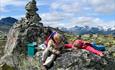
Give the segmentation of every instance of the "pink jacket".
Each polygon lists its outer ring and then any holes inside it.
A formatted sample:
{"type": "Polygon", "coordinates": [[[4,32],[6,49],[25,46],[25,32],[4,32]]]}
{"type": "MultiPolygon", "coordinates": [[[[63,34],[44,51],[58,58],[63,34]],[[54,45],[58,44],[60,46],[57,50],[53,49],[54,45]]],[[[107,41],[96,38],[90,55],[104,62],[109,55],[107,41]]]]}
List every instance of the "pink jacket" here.
{"type": "Polygon", "coordinates": [[[101,51],[97,51],[99,50],[94,49],[90,43],[84,43],[84,41],[82,40],[76,40],[76,42],[75,40],[73,44],[65,44],[64,47],[67,48],[74,48],[74,44],[79,44],[80,45],[79,49],[84,49],[93,53],[97,55],[100,55],[104,53],[101,51]]]}

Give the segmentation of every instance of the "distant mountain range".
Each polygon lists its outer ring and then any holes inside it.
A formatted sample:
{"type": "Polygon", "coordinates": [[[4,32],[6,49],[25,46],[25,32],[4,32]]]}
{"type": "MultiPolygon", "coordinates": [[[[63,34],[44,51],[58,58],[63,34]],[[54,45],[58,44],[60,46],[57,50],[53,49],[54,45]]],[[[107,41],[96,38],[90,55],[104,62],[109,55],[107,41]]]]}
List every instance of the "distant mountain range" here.
{"type": "Polygon", "coordinates": [[[0,31],[7,32],[8,32],[10,28],[14,23],[18,21],[17,19],[11,17],[8,17],[0,19],[0,31]]]}
{"type": "Polygon", "coordinates": [[[102,27],[95,27],[83,26],[84,27],[79,26],[75,26],[75,27],[67,29],[68,28],[62,28],[63,31],[69,32],[75,34],[81,34],[79,35],[86,34],[102,34],[106,35],[110,34],[115,35],[115,25],[114,28],[109,28],[105,29],[102,27]]]}
{"type": "Polygon", "coordinates": [[[7,17],[5,18],[0,19],[0,25],[12,25],[19,20],[16,19],[11,17],[7,17]]]}
{"type": "MultiPolygon", "coordinates": [[[[115,25],[114,28],[110,28],[110,27],[105,29],[102,27],[96,27],[82,26],[76,26],[74,27],[66,29],[68,28],[61,28],[62,31],[63,29],[63,31],[72,33],[77,34],[106,34],[104,35],[110,34],[115,35],[115,25]]],[[[13,24],[19,20],[16,19],[11,17],[8,17],[0,19],[0,31],[7,32],[8,32],[8,31],[13,24]]]]}

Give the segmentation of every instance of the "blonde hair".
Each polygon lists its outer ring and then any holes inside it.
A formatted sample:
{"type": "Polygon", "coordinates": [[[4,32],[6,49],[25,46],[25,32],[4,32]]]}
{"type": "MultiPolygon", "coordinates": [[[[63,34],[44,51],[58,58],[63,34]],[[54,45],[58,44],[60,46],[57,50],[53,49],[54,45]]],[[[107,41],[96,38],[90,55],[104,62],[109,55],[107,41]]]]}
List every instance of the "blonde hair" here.
{"type": "Polygon", "coordinates": [[[54,36],[54,40],[59,43],[62,39],[61,35],[58,33],[57,32],[54,36]]]}

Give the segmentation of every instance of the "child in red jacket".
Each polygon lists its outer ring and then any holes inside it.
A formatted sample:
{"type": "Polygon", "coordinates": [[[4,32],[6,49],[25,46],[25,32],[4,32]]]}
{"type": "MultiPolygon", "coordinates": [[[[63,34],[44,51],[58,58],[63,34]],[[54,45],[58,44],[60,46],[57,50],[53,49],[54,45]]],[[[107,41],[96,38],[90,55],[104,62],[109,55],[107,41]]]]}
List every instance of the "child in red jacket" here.
{"type": "Polygon", "coordinates": [[[103,52],[101,51],[99,51],[93,48],[91,44],[86,42],[82,40],[75,40],[73,44],[66,44],[64,45],[66,49],[67,48],[71,48],[84,49],[93,53],[100,56],[104,56],[103,52]]]}

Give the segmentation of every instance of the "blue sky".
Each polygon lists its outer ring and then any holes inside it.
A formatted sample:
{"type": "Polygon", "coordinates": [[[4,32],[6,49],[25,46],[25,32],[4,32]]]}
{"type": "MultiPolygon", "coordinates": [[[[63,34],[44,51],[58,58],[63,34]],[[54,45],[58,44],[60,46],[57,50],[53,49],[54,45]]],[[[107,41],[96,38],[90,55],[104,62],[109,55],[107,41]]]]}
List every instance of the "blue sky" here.
{"type": "MultiPolygon", "coordinates": [[[[93,26],[103,26],[104,28],[111,27],[115,27],[115,0],[36,0],[37,2],[37,6],[39,9],[38,14],[39,12],[39,14],[42,19],[41,23],[42,22],[43,22],[45,26],[46,25],[54,27],[66,27],[68,28],[73,27],[77,25],[80,26],[84,25],[93,26]]],[[[24,8],[25,8],[26,3],[32,0],[0,0],[0,18],[11,16],[15,18],[19,19],[24,16],[26,12],[24,8]]]]}

